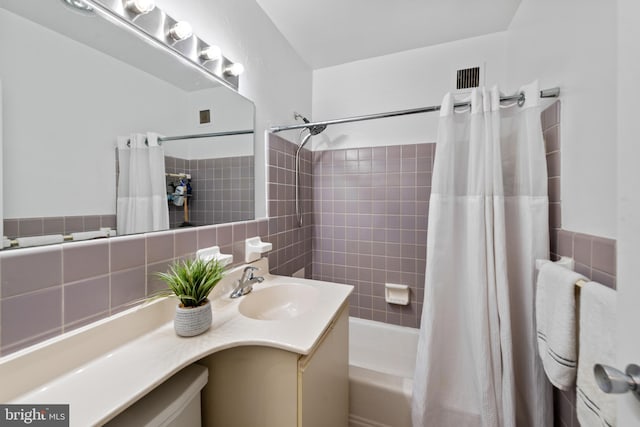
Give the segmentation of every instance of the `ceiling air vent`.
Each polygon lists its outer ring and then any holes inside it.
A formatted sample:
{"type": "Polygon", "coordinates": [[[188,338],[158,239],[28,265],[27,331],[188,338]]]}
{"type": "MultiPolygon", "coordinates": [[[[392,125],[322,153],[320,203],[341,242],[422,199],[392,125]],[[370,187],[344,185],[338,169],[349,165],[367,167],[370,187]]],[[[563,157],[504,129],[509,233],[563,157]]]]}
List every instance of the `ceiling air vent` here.
{"type": "Polygon", "coordinates": [[[479,87],[480,77],[480,67],[475,67],[471,68],[457,70],[456,85],[456,90],[465,89],[479,87]]]}

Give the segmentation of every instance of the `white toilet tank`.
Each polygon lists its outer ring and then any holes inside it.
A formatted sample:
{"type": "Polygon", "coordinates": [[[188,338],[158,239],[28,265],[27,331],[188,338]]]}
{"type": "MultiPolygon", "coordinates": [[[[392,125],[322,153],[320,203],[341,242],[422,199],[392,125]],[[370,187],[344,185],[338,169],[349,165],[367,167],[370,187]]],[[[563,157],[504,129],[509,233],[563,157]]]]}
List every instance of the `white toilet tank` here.
{"type": "Polygon", "coordinates": [[[208,380],[208,368],[193,363],[170,378],[109,422],[105,425],[111,427],[201,427],[200,392],[208,380]]]}

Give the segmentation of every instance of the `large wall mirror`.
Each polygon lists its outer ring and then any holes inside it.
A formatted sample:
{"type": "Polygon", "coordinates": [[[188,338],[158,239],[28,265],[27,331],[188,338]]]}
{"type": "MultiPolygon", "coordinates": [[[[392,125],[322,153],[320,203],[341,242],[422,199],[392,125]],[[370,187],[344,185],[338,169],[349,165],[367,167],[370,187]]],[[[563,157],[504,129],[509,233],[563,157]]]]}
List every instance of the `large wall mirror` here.
{"type": "Polygon", "coordinates": [[[181,138],[160,142],[164,152],[167,201],[171,228],[254,219],[254,104],[174,54],[150,43],[134,31],[91,13],[73,9],[65,0],[30,1],[18,0],[0,0],[0,66],[3,160],[3,220],[5,243],[30,236],[63,235],[67,241],[71,234],[117,228],[116,209],[118,169],[117,140],[136,134],[155,134],[168,137],[250,130],[244,134],[189,139],[181,138]]]}

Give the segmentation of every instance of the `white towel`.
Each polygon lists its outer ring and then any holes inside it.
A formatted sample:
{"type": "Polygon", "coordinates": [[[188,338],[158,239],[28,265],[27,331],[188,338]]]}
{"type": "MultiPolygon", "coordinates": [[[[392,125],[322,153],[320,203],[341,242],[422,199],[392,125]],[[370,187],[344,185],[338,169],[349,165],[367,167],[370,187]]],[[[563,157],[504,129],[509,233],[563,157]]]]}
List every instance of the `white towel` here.
{"type": "Polygon", "coordinates": [[[58,243],[62,243],[64,241],[64,237],[60,234],[54,235],[48,235],[28,237],[21,237],[16,239],[19,247],[27,247],[45,245],[58,243]]]}
{"type": "Polygon", "coordinates": [[[616,360],[615,354],[616,338],[616,305],[617,295],[614,290],[594,282],[589,282],[581,289],[580,306],[580,352],[578,368],[576,408],[577,412],[577,417],[582,427],[599,426],[616,426],[616,405],[614,396],[601,391],[595,381],[593,370],[594,364],[598,363],[615,366],[616,360]]]}
{"type": "Polygon", "coordinates": [[[538,348],[545,372],[553,385],[562,390],[568,390],[575,384],[577,361],[577,326],[575,292],[575,283],[579,280],[586,280],[584,276],[548,261],[540,269],[537,282],[536,303],[536,321],[538,348]]]}
{"type": "Polygon", "coordinates": [[[93,231],[79,232],[71,233],[72,240],[76,241],[85,240],[108,237],[110,234],[109,230],[104,230],[100,229],[102,230],[93,231]]]}

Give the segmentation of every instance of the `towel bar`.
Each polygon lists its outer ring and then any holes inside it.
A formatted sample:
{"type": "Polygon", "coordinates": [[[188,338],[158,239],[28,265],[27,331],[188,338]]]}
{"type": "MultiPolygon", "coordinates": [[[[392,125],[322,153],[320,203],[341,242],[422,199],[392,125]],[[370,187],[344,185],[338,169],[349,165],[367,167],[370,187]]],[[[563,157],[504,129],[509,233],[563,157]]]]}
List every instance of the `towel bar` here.
{"type": "Polygon", "coordinates": [[[593,369],[597,384],[604,393],[625,393],[628,391],[632,391],[635,397],[640,401],[640,368],[638,365],[630,364],[627,367],[625,373],[609,366],[600,364],[595,364],[593,369]]]}

